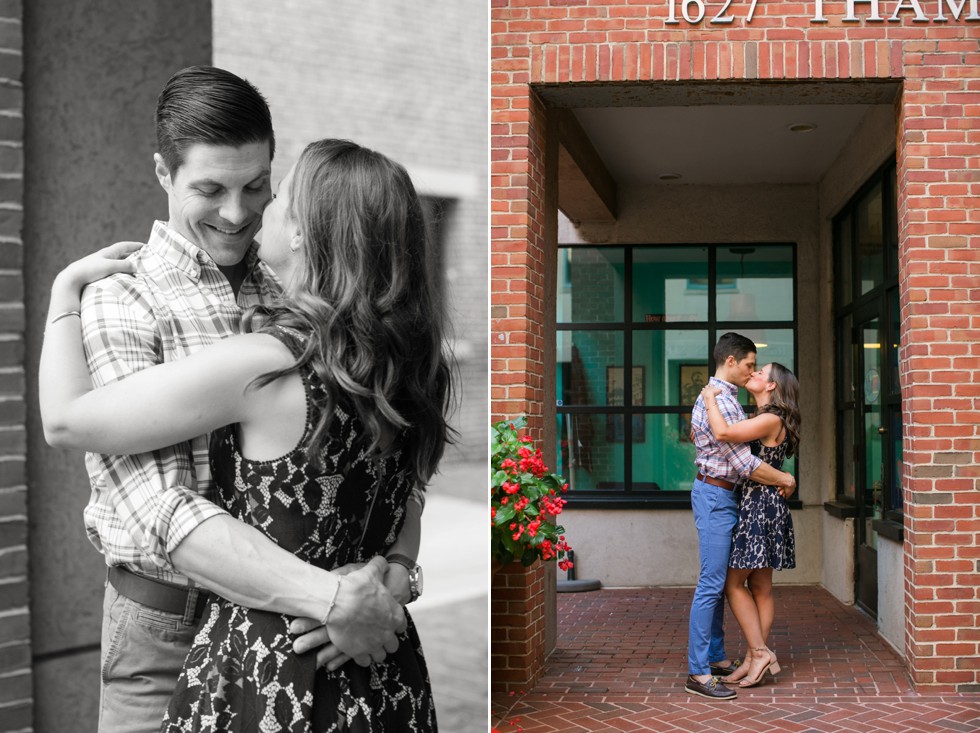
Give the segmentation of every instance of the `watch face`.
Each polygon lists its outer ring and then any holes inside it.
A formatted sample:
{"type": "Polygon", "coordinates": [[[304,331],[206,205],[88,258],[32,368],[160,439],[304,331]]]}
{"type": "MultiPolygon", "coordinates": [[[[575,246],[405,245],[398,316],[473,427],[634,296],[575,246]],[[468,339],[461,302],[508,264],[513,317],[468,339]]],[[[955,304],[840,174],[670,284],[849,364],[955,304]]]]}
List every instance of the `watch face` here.
{"type": "Polygon", "coordinates": [[[423,589],[423,575],[421,566],[416,565],[414,573],[413,582],[415,586],[415,596],[417,597],[421,596],[423,589]]]}

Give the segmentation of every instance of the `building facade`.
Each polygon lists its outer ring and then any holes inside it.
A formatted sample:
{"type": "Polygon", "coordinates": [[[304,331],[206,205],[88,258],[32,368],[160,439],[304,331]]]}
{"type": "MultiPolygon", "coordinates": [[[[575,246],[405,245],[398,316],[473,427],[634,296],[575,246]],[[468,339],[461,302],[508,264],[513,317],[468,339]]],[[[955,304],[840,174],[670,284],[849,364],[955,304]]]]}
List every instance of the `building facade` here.
{"type": "MultiPolygon", "coordinates": [[[[694,585],[698,552],[689,502],[694,452],[687,434],[690,407],[711,371],[711,345],[725,331],[743,332],[757,343],[759,364],[777,360],[800,378],[805,441],[794,465],[800,487],[792,503],[797,535],[797,569],[777,574],[777,582],[820,584],[845,603],[856,603],[877,618],[879,633],[904,657],[915,684],[937,689],[977,691],[980,599],[980,446],[977,375],[980,359],[980,18],[976,2],[900,0],[714,3],[692,0],[640,3],[610,0],[502,0],[491,5],[491,411],[496,419],[528,413],[533,436],[554,447],[549,461],[571,484],[563,522],[576,555],[577,575],[613,586],[694,585]]],[[[494,577],[492,675],[495,685],[518,690],[533,683],[554,640],[554,599],[547,568],[510,569],[494,577]]]]}

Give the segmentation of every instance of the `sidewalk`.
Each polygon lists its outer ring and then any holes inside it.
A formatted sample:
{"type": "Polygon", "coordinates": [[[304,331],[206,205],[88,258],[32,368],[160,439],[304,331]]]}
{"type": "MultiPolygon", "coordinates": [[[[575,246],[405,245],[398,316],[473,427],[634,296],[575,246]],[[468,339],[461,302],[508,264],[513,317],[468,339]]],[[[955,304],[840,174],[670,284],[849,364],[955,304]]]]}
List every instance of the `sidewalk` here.
{"type": "Polygon", "coordinates": [[[419,562],[424,570],[424,593],[410,608],[420,635],[432,683],[440,732],[446,733],[486,733],[488,673],[488,566],[489,528],[487,490],[488,481],[486,463],[454,463],[443,466],[426,495],[419,562]]]}
{"type": "MultiPolygon", "coordinates": [[[[579,733],[603,731],[710,733],[874,733],[930,733],[935,732],[976,733],[980,728],[980,694],[930,693],[927,687],[917,694],[906,674],[903,662],[878,634],[871,620],[853,607],[844,606],[822,588],[811,586],[775,586],[776,619],[769,645],[778,655],[783,672],[756,688],[739,690],[738,700],[711,702],[685,693],[688,614],[693,588],[618,589],[558,595],[558,644],[537,687],[521,695],[493,696],[492,723],[503,733],[579,733]]],[[[745,645],[729,609],[726,624],[729,656],[742,656],[745,645]]]]}

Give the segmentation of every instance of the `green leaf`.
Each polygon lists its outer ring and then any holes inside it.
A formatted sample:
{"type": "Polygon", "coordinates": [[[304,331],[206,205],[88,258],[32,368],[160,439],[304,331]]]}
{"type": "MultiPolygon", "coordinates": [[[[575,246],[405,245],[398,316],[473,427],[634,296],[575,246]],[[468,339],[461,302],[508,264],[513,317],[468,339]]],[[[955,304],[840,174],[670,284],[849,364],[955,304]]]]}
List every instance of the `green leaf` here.
{"type": "Polygon", "coordinates": [[[505,505],[498,509],[494,518],[494,524],[498,526],[511,521],[514,517],[516,512],[513,505],[505,505]]]}
{"type": "Polygon", "coordinates": [[[508,479],[508,475],[506,471],[502,470],[498,470],[492,474],[491,483],[494,488],[499,488],[503,482],[508,479]]]}

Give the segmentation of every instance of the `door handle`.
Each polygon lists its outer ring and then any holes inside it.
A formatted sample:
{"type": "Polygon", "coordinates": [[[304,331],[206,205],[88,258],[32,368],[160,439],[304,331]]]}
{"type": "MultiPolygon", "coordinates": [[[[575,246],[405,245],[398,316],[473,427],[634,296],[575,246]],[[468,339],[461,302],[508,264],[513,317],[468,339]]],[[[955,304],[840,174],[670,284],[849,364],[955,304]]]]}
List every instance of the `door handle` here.
{"type": "Polygon", "coordinates": [[[887,434],[888,430],[886,427],[882,426],[883,427],[879,427],[877,431],[879,435],[883,435],[887,434]]]}

